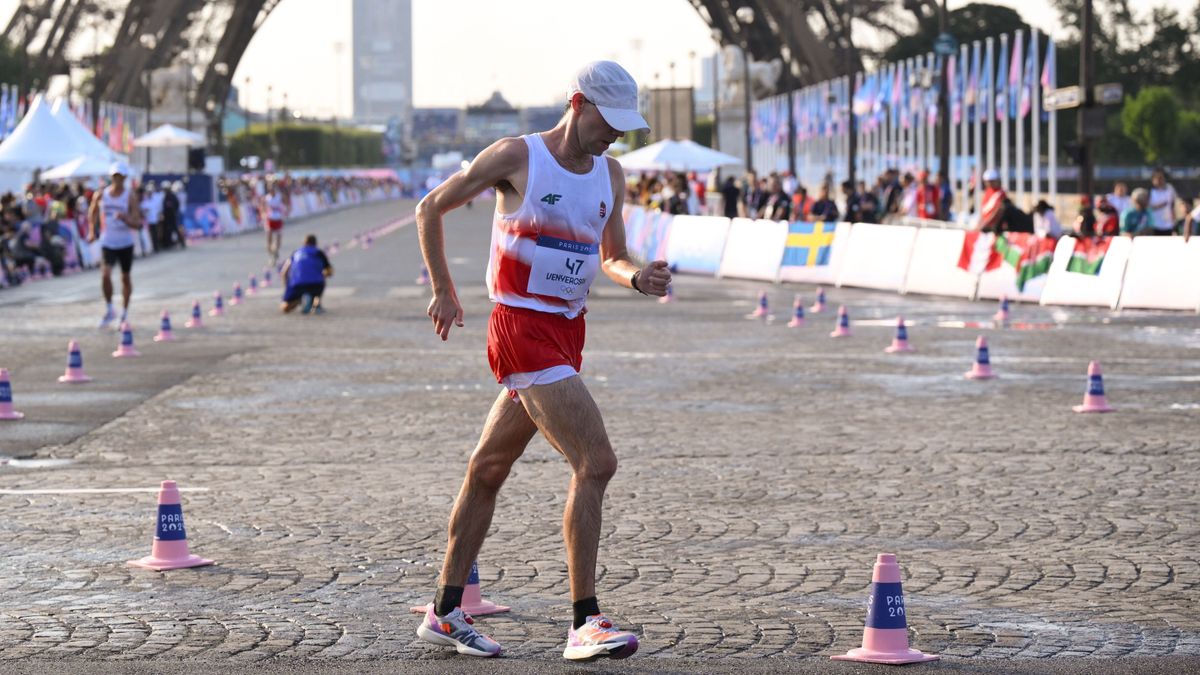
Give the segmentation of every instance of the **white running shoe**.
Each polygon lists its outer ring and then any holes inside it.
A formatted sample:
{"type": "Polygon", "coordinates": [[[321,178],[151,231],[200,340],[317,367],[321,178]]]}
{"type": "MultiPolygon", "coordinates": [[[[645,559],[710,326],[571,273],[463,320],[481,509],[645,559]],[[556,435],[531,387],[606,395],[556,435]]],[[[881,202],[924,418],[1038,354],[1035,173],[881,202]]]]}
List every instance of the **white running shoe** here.
{"type": "Polygon", "coordinates": [[[460,608],[456,608],[449,614],[443,617],[437,617],[431,604],[416,632],[421,639],[434,644],[455,647],[457,652],[461,654],[480,657],[494,657],[501,654],[503,648],[497,642],[477,631],[473,625],[473,619],[460,608]]]}
{"type": "Polygon", "coordinates": [[[102,330],[110,326],[116,318],[116,314],[110,306],[106,311],[98,327],[102,330]]]}
{"type": "Polygon", "coordinates": [[[634,633],[617,629],[603,614],[588,617],[584,625],[577,629],[573,628],[568,633],[568,644],[563,653],[564,658],[572,660],[591,660],[603,657],[622,659],[634,654],[638,648],[638,639],[634,633]]]}

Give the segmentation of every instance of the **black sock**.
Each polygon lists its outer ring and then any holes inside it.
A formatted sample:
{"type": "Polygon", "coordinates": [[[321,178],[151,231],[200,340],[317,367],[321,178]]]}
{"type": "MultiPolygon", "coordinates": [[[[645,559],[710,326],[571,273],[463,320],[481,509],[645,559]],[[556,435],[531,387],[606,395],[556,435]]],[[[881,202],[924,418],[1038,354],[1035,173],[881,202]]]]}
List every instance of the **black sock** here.
{"type": "Polygon", "coordinates": [[[460,586],[447,586],[443,585],[438,587],[434,602],[434,610],[436,615],[443,617],[450,613],[457,607],[461,605],[464,587],[460,586]]]}
{"type": "Polygon", "coordinates": [[[587,617],[600,614],[597,598],[594,596],[573,602],[573,610],[574,616],[573,627],[576,629],[580,628],[586,621],[587,617]]]}

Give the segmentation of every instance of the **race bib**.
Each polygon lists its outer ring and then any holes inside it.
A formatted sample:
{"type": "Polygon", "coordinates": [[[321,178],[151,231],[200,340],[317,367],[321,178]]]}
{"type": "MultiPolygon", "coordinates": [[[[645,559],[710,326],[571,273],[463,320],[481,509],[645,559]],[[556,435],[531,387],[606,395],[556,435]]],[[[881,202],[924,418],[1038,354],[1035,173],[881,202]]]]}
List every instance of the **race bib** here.
{"type": "Polygon", "coordinates": [[[568,300],[581,299],[585,297],[599,269],[599,245],[543,236],[538,237],[537,244],[533,258],[527,291],[532,294],[557,297],[568,300]]]}

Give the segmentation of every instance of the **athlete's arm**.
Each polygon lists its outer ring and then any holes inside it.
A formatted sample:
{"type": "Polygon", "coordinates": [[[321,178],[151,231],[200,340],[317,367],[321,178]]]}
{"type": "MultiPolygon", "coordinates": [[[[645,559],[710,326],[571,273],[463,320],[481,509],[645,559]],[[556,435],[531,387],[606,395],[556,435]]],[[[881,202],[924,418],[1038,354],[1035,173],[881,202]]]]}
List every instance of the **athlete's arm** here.
{"type": "Polygon", "coordinates": [[[101,195],[101,191],[96,191],[95,195],[89,205],[88,212],[88,222],[89,226],[88,241],[90,244],[98,239],[100,226],[99,221],[101,195]]]}
{"type": "Polygon", "coordinates": [[[418,232],[422,254],[429,273],[433,295],[427,311],[441,340],[447,340],[452,324],[463,327],[463,311],[458,299],[445,256],[443,216],[448,212],[465,204],[485,189],[503,181],[513,182],[512,178],[522,170],[527,154],[525,142],[518,138],[505,138],[494,143],[477,156],[466,169],[456,173],[431,191],[418,205],[416,211],[418,232]]]}
{"type": "Polygon", "coordinates": [[[616,160],[609,156],[609,172],[613,180],[614,206],[605,227],[601,242],[601,266],[606,275],[617,284],[634,289],[633,276],[638,273],[637,289],[648,295],[664,296],[672,278],[666,261],[653,261],[644,268],[640,268],[628,257],[622,211],[625,191],[623,170],[616,160]]]}
{"type": "Polygon", "coordinates": [[[143,223],[141,207],[139,203],[131,190],[129,196],[127,217],[125,221],[128,226],[135,229],[140,229],[143,223]]]}

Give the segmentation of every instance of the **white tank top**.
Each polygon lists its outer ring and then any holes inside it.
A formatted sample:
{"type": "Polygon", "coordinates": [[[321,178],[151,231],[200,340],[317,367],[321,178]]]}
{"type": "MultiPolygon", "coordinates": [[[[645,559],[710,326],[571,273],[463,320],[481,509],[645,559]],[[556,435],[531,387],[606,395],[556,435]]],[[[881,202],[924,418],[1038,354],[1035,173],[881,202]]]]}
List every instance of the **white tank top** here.
{"type": "Polygon", "coordinates": [[[494,216],[487,279],[489,296],[494,303],[575,317],[583,311],[590,286],[599,271],[600,259],[599,244],[613,204],[613,189],[606,156],[593,157],[592,170],[585,174],[575,174],[562,167],[546,147],[539,134],[523,136],[528,150],[527,184],[520,208],[510,214],[501,214],[498,206],[494,216]]]}
{"type": "Polygon", "coordinates": [[[135,244],[135,232],[129,227],[124,219],[128,218],[130,193],[127,185],[119,197],[114,197],[110,194],[111,186],[102,190],[100,207],[102,230],[100,241],[102,247],[112,249],[120,249],[130,247],[135,244]],[[119,214],[121,219],[115,218],[119,214]]]}

